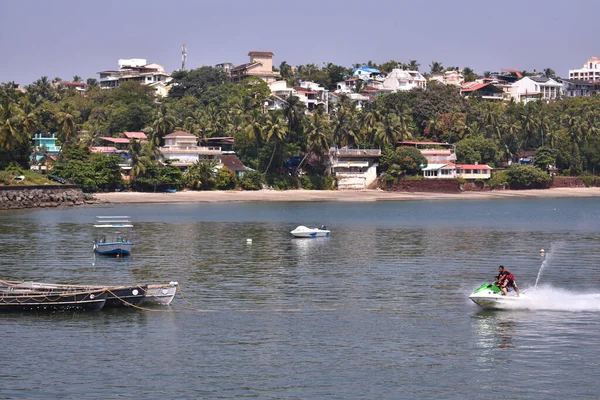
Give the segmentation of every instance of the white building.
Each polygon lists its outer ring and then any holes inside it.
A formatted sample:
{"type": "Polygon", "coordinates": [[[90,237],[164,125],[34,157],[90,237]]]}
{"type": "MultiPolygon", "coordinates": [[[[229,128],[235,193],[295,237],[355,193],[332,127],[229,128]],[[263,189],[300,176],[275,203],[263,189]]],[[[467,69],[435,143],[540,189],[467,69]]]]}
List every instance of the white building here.
{"type": "Polygon", "coordinates": [[[452,164],[429,164],[422,169],[423,176],[428,179],[456,179],[457,175],[456,169],[456,165],[452,164]]]}
{"type": "Polygon", "coordinates": [[[146,59],[118,59],[119,69],[102,71],[98,73],[100,76],[99,83],[102,88],[109,89],[117,87],[122,83],[128,81],[136,81],[143,85],[147,85],[155,89],[157,95],[163,97],[167,95],[169,87],[166,84],[172,80],[169,74],[165,72],[164,67],[156,63],[147,64],[146,59]]]}
{"type": "Polygon", "coordinates": [[[595,91],[595,83],[587,82],[583,80],[573,79],[560,79],[560,83],[563,85],[562,90],[563,95],[567,97],[576,97],[580,96],[587,97],[591,96],[595,91]]]}
{"type": "Polygon", "coordinates": [[[190,166],[202,159],[214,159],[224,154],[220,147],[214,147],[198,146],[198,137],[190,133],[179,131],[169,134],[164,137],[165,142],[165,146],[159,148],[162,156],[160,160],[172,160],[172,166],[185,167],[190,166]]]}
{"type": "Polygon", "coordinates": [[[383,82],[383,90],[394,92],[399,91],[406,91],[414,89],[426,89],[427,79],[418,71],[397,69],[393,69],[385,78],[383,82]]]}
{"type": "Polygon", "coordinates": [[[440,83],[448,85],[457,86],[461,86],[464,81],[464,77],[461,71],[452,70],[448,70],[443,73],[437,73],[431,76],[429,79],[430,82],[434,81],[440,83]]]}
{"type": "Polygon", "coordinates": [[[560,97],[562,93],[562,85],[553,79],[541,76],[539,77],[525,77],[511,85],[511,97],[516,101],[527,103],[531,101],[540,100],[540,99],[546,101],[554,100],[560,97]]]}
{"type": "Polygon", "coordinates": [[[424,168],[422,170],[424,177],[428,179],[455,179],[459,177],[468,180],[476,180],[480,179],[483,180],[490,179],[492,169],[490,166],[483,164],[463,164],[441,163],[439,164],[429,164],[424,168]]]}
{"type": "Polygon", "coordinates": [[[381,150],[377,149],[340,149],[334,148],[330,150],[330,156],[328,172],[335,176],[337,181],[338,189],[365,189],[377,179],[377,168],[379,160],[381,156],[381,150]]]}
{"type": "Polygon", "coordinates": [[[600,81],[600,60],[596,57],[592,57],[586,61],[581,69],[577,69],[569,70],[569,79],[577,80],[590,81],[600,81]]]}

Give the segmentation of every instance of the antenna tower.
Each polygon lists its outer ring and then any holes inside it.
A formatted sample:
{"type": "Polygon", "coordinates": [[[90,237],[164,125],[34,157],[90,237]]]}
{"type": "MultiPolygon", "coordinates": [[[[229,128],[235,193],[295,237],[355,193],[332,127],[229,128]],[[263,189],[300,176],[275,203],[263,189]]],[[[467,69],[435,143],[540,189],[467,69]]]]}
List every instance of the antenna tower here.
{"type": "Polygon", "coordinates": [[[182,53],[182,64],[181,69],[184,70],[186,69],[187,53],[187,48],[185,44],[184,43],[181,47],[182,53]]]}

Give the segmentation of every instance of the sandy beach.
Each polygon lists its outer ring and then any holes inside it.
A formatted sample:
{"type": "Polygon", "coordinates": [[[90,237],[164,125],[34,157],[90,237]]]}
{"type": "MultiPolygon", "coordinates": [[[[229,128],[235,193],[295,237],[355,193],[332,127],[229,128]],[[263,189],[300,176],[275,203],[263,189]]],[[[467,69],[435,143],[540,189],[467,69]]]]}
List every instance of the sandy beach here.
{"type": "Polygon", "coordinates": [[[453,200],[457,199],[468,200],[517,198],[575,198],[600,197],[600,188],[555,188],[542,190],[522,190],[516,191],[510,190],[483,192],[466,192],[449,194],[445,193],[405,192],[387,192],[379,190],[339,191],[298,190],[278,191],[271,190],[251,191],[185,191],[174,193],[151,193],[129,192],[101,193],[94,195],[101,201],[118,204],[145,203],[183,203],[206,202],[278,202],[335,201],[356,202],[389,201],[432,200],[453,200]]]}

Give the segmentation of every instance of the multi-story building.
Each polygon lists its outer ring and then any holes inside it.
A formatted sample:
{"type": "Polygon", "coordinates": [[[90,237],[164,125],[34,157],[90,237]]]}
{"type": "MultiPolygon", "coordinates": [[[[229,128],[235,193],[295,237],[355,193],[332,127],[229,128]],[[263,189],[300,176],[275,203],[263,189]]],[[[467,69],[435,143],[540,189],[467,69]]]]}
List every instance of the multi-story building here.
{"type": "Polygon", "coordinates": [[[258,77],[264,80],[268,83],[276,81],[280,76],[279,72],[273,71],[272,59],[275,53],[270,52],[252,51],[247,54],[250,58],[249,63],[242,64],[231,68],[231,78],[233,82],[240,82],[247,77],[252,77],[250,76],[258,77]]]}
{"type": "Polygon", "coordinates": [[[426,89],[427,81],[425,77],[418,71],[397,69],[393,69],[385,78],[383,82],[383,90],[392,92],[401,91],[406,91],[414,89],[426,89]]]}
{"type": "Polygon", "coordinates": [[[172,80],[169,74],[165,72],[164,67],[154,63],[148,65],[146,59],[118,59],[119,69],[102,71],[98,73],[100,76],[99,83],[102,88],[109,89],[117,87],[124,82],[131,81],[135,81],[153,88],[159,97],[164,97],[168,94],[169,86],[166,84],[172,80]]]}
{"type": "Polygon", "coordinates": [[[586,61],[581,69],[577,69],[569,70],[569,79],[586,81],[595,82],[600,81],[600,60],[596,57],[592,57],[586,61]]]}
{"type": "Polygon", "coordinates": [[[562,93],[562,85],[553,79],[543,76],[531,77],[527,76],[516,82],[511,85],[511,97],[516,101],[527,103],[530,101],[540,100],[549,101],[558,99],[562,93]]]}
{"type": "Polygon", "coordinates": [[[477,81],[473,82],[466,82],[461,85],[461,94],[466,98],[475,96],[484,101],[494,102],[501,101],[505,100],[504,92],[502,87],[492,83],[492,82],[477,81]]]}
{"type": "Polygon", "coordinates": [[[329,154],[329,162],[327,171],[336,177],[338,189],[365,189],[377,179],[377,169],[381,155],[381,149],[342,149],[332,148],[329,154]]]}
{"type": "Polygon", "coordinates": [[[50,160],[55,161],[61,150],[61,146],[56,145],[57,137],[52,133],[36,133],[32,139],[33,145],[33,153],[31,156],[31,170],[47,170],[47,161],[50,160]]]}
{"type": "Polygon", "coordinates": [[[562,83],[562,92],[564,96],[569,97],[577,97],[579,96],[588,97],[595,93],[597,85],[595,83],[577,79],[559,79],[559,82],[562,83]]]}
{"type": "Polygon", "coordinates": [[[161,155],[161,160],[172,160],[171,165],[179,167],[187,167],[192,165],[196,162],[203,159],[213,159],[217,158],[223,154],[220,147],[214,146],[199,146],[197,136],[187,132],[177,131],[164,136],[165,146],[159,148],[161,155]]]}
{"type": "Polygon", "coordinates": [[[448,70],[443,73],[439,73],[432,75],[429,79],[430,82],[434,81],[440,83],[448,85],[459,86],[464,82],[464,77],[461,71],[453,70],[448,70]]]}

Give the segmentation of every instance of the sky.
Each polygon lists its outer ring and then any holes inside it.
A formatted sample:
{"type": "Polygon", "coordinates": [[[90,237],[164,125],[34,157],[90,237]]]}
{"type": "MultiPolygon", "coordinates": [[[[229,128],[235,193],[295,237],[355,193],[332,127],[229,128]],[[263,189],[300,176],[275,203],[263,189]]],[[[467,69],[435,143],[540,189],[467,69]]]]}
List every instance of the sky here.
{"type": "Polygon", "coordinates": [[[181,44],[187,45],[187,69],[227,62],[238,64],[248,62],[248,51],[272,51],[276,67],[284,60],[291,65],[331,62],[346,66],[356,63],[417,60],[421,65],[420,71],[428,71],[432,61],[439,61],[445,66],[469,67],[480,73],[508,68],[533,71],[551,67],[560,76],[567,77],[569,69],[580,68],[590,56],[600,56],[596,19],[600,12],[600,0],[503,0],[492,2],[477,0],[360,0],[294,0],[290,1],[254,0],[99,0],[0,0],[0,82],[14,81],[24,86],[44,76],[69,80],[75,75],[87,78],[98,78],[97,71],[118,69],[118,59],[145,58],[148,62],[162,64],[169,73],[181,67],[181,44]]]}

